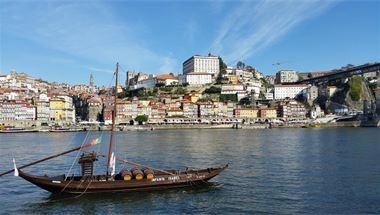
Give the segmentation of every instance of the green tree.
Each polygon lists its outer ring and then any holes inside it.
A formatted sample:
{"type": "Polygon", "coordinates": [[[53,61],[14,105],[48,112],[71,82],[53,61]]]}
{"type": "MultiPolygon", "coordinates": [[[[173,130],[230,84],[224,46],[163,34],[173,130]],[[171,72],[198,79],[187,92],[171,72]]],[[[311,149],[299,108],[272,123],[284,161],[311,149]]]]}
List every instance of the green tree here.
{"type": "Polygon", "coordinates": [[[226,65],[221,57],[219,57],[219,67],[220,71],[217,76],[216,81],[217,84],[221,84],[223,80],[223,75],[227,74],[226,73],[227,65],[226,65]]]}
{"type": "Polygon", "coordinates": [[[239,102],[239,105],[243,105],[246,106],[251,105],[251,99],[247,97],[244,97],[246,98],[242,98],[239,102]]]}
{"type": "Polygon", "coordinates": [[[235,94],[221,94],[219,98],[221,102],[231,101],[236,103],[238,99],[237,100],[237,95],[235,94]]]}
{"type": "Polygon", "coordinates": [[[156,83],[155,87],[164,87],[165,85],[165,83],[156,83]]]}
{"type": "Polygon", "coordinates": [[[140,115],[136,117],[135,120],[136,121],[140,124],[138,125],[140,125],[144,124],[142,123],[148,121],[148,116],[146,115],[140,115]]]}
{"type": "Polygon", "coordinates": [[[213,86],[210,86],[212,87],[206,89],[204,92],[204,93],[211,94],[220,94],[221,92],[221,88],[213,86]]]}
{"type": "Polygon", "coordinates": [[[236,67],[239,69],[244,69],[245,67],[245,63],[241,61],[238,61],[236,67]]]}

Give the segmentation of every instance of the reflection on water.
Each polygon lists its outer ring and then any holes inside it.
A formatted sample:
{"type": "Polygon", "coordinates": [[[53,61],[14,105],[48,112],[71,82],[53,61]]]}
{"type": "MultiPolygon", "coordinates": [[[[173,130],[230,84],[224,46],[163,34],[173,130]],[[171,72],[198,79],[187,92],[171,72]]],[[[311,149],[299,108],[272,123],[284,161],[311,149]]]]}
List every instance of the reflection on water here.
{"type": "MultiPolygon", "coordinates": [[[[176,130],[133,132],[117,132],[114,150],[119,157],[143,163],[160,168],[182,169],[186,167],[198,167],[221,166],[229,162],[231,167],[214,179],[210,186],[187,189],[176,189],[164,191],[130,193],[88,194],[77,197],[52,195],[19,178],[8,176],[0,178],[0,200],[3,204],[0,209],[3,213],[22,213],[26,214],[53,213],[103,213],[138,213],[165,214],[198,213],[210,214],[229,213],[280,213],[284,214],[305,213],[380,213],[378,205],[380,201],[380,142],[380,134],[378,129],[310,129],[220,130],[176,130]]],[[[13,168],[11,158],[15,157],[19,165],[79,146],[88,134],[86,143],[102,134],[104,142],[87,149],[106,154],[109,134],[100,132],[83,133],[41,133],[0,135],[0,172],[13,168]]],[[[79,173],[79,167],[75,160],[77,152],[24,169],[29,173],[56,175],[66,173],[74,165],[72,173],[79,173]]],[[[96,163],[96,173],[103,174],[106,168],[105,158],[96,163]]],[[[126,164],[118,164],[117,168],[121,169],[126,164]]]]}
{"type": "Polygon", "coordinates": [[[179,189],[174,189],[159,191],[152,191],[148,192],[146,191],[135,193],[115,193],[93,194],[85,194],[77,196],[67,195],[50,195],[47,197],[41,199],[41,201],[29,205],[24,211],[26,213],[38,213],[42,211],[49,214],[53,213],[62,212],[62,208],[65,208],[65,213],[74,214],[78,213],[89,214],[98,212],[105,213],[103,212],[112,213],[131,213],[140,210],[147,212],[157,205],[162,205],[168,198],[172,200],[179,201],[183,199],[191,199],[198,195],[209,194],[213,192],[217,192],[223,185],[216,183],[208,183],[207,185],[201,186],[196,186],[191,188],[179,189]],[[125,207],[125,203],[130,206],[125,207]],[[94,207],[94,203],[96,203],[96,207],[94,207]]]}

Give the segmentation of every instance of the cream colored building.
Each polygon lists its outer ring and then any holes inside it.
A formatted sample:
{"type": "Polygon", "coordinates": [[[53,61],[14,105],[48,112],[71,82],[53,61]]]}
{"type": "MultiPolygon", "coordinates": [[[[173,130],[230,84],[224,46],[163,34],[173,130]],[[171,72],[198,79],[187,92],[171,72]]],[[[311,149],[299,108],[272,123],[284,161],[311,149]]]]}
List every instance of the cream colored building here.
{"type": "Polygon", "coordinates": [[[201,73],[199,72],[211,74],[214,78],[215,77],[219,74],[220,70],[219,63],[219,58],[210,54],[206,56],[195,55],[186,60],[183,64],[183,73],[184,75],[195,72],[196,73],[201,73]]]}

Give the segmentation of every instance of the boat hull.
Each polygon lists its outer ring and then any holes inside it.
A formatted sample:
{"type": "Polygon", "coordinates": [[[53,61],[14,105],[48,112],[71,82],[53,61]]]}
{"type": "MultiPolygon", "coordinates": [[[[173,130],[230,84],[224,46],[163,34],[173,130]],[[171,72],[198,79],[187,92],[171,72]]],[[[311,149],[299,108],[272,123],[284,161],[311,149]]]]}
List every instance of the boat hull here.
{"type": "Polygon", "coordinates": [[[71,194],[94,193],[117,192],[130,192],[150,190],[154,190],[186,187],[204,184],[228,167],[228,165],[218,168],[211,168],[199,170],[194,170],[179,172],[175,174],[160,174],[149,180],[145,178],[141,180],[133,179],[129,181],[117,180],[112,179],[108,180],[105,180],[105,176],[96,176],[78,179],[70,178],[59,180],[43,176],[36,176],[25,173],[19,170],[19,176],[41,188],[50,192],[58,194],[71,194]]]}

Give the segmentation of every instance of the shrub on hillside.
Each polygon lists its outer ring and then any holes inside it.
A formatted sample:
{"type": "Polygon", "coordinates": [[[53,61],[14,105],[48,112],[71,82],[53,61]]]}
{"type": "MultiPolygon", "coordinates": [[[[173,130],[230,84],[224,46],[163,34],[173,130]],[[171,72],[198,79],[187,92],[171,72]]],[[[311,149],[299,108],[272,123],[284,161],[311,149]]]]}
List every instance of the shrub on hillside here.
{"type": "Polygon", "coordinates": [[[359,101],[360,99],[361,92],[362,86],[362,78],[359,76],[354,76],[356,77],[352,77],[349,82],[350,90],[350,96],[353,101],[359,101]]]}

